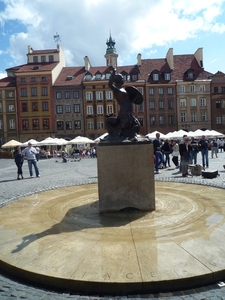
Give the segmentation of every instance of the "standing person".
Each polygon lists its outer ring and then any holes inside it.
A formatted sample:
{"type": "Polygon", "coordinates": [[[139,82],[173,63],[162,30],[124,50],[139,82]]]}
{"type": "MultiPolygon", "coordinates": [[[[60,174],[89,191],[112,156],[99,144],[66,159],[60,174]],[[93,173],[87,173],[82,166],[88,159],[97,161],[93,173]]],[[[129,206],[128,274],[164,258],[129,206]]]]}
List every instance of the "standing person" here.
{"type": "Polygon", "coordinates": [[[176,167],[177,168],[179,168],[179,164],[178,160],[179,154],[179,145],[177,140],[176,139],[173,143],[172,148],[173,152],[172,153],[172,160],[174,164],[176,167]]]}
{"type": "Polygon", "coordinates": [[[211,157],[212,159],[215,153],[216,158],[218,158],[217,153],[217,143],[215,139],[211,142],[211,157]]]}
{"type": "Polygon", "coordinates": [[[156,159],[155,166],[155,168],[156,172],[154,173],[158,174],[160,173],[158,169],[159,167],[163,162],[163,158],[162,154],[161,149],[160,134],[158,133],[156,133],[156,139],[154,139],[153,143],[155,159],[156,159]]]}
{"type": "Polygon", "coordinates": [[[199,145],[201,150],[202,160],[202,165],[204,169],[209,167],[208,152],[208,142],[205,137],[204,134],[199,142],[199,145]]]}
{"type": "Polygon", "coordinates": [[[33,174],[32,165],[33,165],[35,170],[36,176],[36,177],[40,177],[39,172],[39,170],[37,164],[36,156],[37,152],[35,148],[31,146],[33,145],[29,142],[27,147],[21,153],[27,157],[29,171],[30,173],[30,177],[33,178],[33,174]]]}
{"type": "Polygon", "coordinates": [[[194,160],[194,164],[197,164],[197,160],[198,148],[198,144],[194,137],[191,137],[191,141],[190,143],[192,147],[191,154],[191,165],[193,162],[194,160]]]}
{"type": "Polygon", "coordinates": [[[189,141],[188,137],[185,137],[183,142],[184,143],[180,144],[180,154],[181,158],[182,172],[182,176],[185,177],[188,175],[188,164],[190,163],[191,159],[191,153],[190,155],[192,148],[190,144],[189,145],[189,141]]]}
{"type": "Polygon", "coordinates": [[[167,138],[161,148],[164,155],[165,155],[164,164],[165,168],[168,166],[166,165],[167,163],[169,168],[170,166],[170,158],[171,148],[169,142],[169,141],[167,138]]]}
{"type": "Polygon", "coordinates": [[[36,155],[36,160],[39,161],[40,157],[40,149],[41,148],[37,147],[35,148],[37,152],[36,155]]]}
{"type": "Polygon", "coordinates": [[[18,171],[17,172],[17,180],[23,179],[23,176],[22,167],[24,159],[22,154],[21,147],[19,146],[17,146],[15,151],[14,152],[14,159],[17,166],[18,171]]]}

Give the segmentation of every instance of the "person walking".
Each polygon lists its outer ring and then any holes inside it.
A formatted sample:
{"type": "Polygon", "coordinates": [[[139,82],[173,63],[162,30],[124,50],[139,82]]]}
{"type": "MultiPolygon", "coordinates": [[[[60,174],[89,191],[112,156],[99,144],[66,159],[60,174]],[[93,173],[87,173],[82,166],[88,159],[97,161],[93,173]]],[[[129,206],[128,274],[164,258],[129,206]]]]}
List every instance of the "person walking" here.
{"type": "Polygon", "coordinates": [[[208,152],[208,142],[205,137],[204,134],[201,139],[198,144],[199,144],[201,150],[202,160],[202,165],[204,169],[209,167],[208,152]]]}
{"type": "Polygon", "coordinates": [[[216,158],[218,158],[217,153],[217,143],[215,139],[211,142],[211,158],[215,157],[214,156],[215,153],[216,158]]]}
{"type": "Polygon", "coordinates": [[[33,171],[32,167],[33,165],[35,170],[36,176],[36,177],[40,177],[39,170],[37,164],[36,156],[37,152],[35,148],[31,146],[33,145],[29,142],[27,147],[21,153],[27,157],[29,171],[30,173],[30,177],[33,178],[33,171]]]}
{"type": "Polygon", "coordinates": [[[22,167],[24,159],[22,154],[21,147],[19,146],[17,146],[15,151],[14,152],[14,160],[17,166],[17,180],[23,179],[23,176],[22,167]]]}
{"type": "Polygon", "coordinates": [[[191,154],[191,163],[192,165],[194,161],[194,164],[197,164],[197,160],[198,148],[198,144],[194,137],[191,137],[191,141],[190,143],[192,147],[191,154]]]}
{"type": "Polygon", "coordinates": [[[174,142],[173,140],[172,151],[173,151],[172,154],[172,160],[176,168],[179,168],[179,164],[178,160],[179,154],[179,145],[177,140],[175,140],[174,142]]]}
{"type": "Polygon", "coordinates": [[[161,164],[163,164],[163,156],[161,150],[160,134],[158,133],[156,133],[156,139],[154,139],[153,143],[155,159],[155,170],[156,172],[154,173],[158,174],[160,173],[158,169],[161,164]]]}
{"type": "Polygon", "coordinates": [[[165,168],[167,167],[167,163],[169,168],[170,166],[170,160],[171,148],[169,142],[169,141],[170,140],[166,139],[161,148],[162,152],[165,156],[164,163],[165,168]]]}

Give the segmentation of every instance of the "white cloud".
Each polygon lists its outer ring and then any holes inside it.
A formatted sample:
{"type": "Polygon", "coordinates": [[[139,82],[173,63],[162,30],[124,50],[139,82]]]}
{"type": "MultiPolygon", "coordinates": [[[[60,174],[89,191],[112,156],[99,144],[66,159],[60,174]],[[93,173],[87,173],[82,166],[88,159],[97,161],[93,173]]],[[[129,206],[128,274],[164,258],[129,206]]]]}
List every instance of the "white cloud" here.
{"type": "Polygon", "coordinates": [[[106,48],[106,40],[108,37],[111,29],[112,36],[116,41],[116,48],[119,55],[119,62],[123,63],[129,60],[132,56],[136,57],[139,52],[143,52],[151,54],[151,51],[156,51],[155,46],[165,46],[177,41],[184,41],[188,39],[210,34],[210,32],[221,34],[225,31],[225,23],[218,20],[223,12],[222,7],[224,0],[206,0],[202,1],[190,0],[142,0],[137,2],[136,0],[117,0],[116,2],[103,0],[67,0],[61,1],[47,0],[43,1],[39,0],[34,1],[16,0],[4,0],[6,7],[5,11],[0,12],[0,23],[6,26],[8,21],[15,20],[23,25],[23,30],[17,30],[9,37],[10,43],[9,49],[15,64],[26,63],[27,46],[30,45],[35,49],[47,49],[56,47],[53,36],[57,31],[60,35],[61,40],[60,44],[65,53],[67,65],[84,65],[83,59],[85,55],[89,56],[92,65],[104,65],[105,61],[104,56],[106,48]]]}

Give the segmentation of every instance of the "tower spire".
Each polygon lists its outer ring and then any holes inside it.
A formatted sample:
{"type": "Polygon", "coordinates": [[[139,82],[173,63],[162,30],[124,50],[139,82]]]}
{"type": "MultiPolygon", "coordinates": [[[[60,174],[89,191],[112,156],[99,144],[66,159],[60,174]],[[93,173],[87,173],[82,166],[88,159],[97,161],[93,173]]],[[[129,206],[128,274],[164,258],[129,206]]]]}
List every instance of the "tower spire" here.
{"type": "Polygon", "coordinates": [[[112,65],[110,66],[117,66],[117,60],[118,54],[116,52],[115,43],[116,45],[115,40],[113,40],[111,35],[111,31],[110,29],[110,34],[109,38],[106,43],[107,47],[105,56],[106,60],[106,65],[108,66],[112,65]]]}

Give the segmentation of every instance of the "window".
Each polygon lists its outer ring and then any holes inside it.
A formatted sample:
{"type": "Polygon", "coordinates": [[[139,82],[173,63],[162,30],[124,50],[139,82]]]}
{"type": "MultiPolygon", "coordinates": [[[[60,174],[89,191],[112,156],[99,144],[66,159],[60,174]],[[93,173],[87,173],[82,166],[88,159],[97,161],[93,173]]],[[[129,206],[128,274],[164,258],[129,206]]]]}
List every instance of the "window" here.
{"type": "Polygon", "coordinates": [[[154,88],[149,88],[149,95],[154,95],[154,88]]]}
{"type": "Polygon", "coordinates": [[[63,112],[63,106],[61,105],[56,105],[56,113],[58,114],[62,114],[63,112]]]}
{"type": "Polygon", "coordinates": [[[186,107],[186,99],[180,99],[180,107],[186,107]]]}
{"type": "Polygon", "coordinates": [[[47,94],[47,87],[42,87],[42,96],[46,96],[47,94]]]}
{"type": "Polygon", "coordinates": [[[72,122],[70,121],[66,121],[66,130],[71,130],[72,128],[72,122]]]}
{"type": "Polygon", "coordinates": [[[206,112],[201,112],[201,121],[206,121],[206,112]]]}
{"type": "Polygon", "coordinates": [[[64,122],[62,121],[57,121],[57,130],[64,130],[64,122]]]}
{"type": "Polygon", "coordinates": [[[66,91],[65,94],[65,99],[70,99],[70,91],[66,91]]]}
{"type": "Polygon", "coordinates": [[[3,123],[1,119],[0,122],[0,129],[3,129],[3,123]]]}
{"type": "Polygon", "coordinates": [[[28,120],[22,120],[22,126],[23,130],[28,130],[29,128],[29,124],[28,120]]]}
{"type": "Polygon", "coordinates": [[[0,112],[2,112],[2,103],[0,103],[0,112]]]}
{"type": "Polygon", "coordinates": [[[94,125],[93,121],[88,121],[87,124],[87,129],[90,129],[88,130],[93,129],[94,129],[94,125]]]}
{"type": "Polygon", "coordinates": [[[164,125],[165,121],[164,118],[165,120],[164,116],[159,116],[159,123],[160,125],[164,125]]]}
{"type": "Polygon", "coordinates": [[[191,92],[195,92],[195,86],[194,85],[190,85],[189,90],[191,92]]]}
{"type": "Polygon", "coordinates": [[[216,108],[221,108],[221,100],[216,100],[216,108]]]}
{"type": "Polygon", "coordinates": [[[137,74],[132,74],[131,77],[132,82],[133,81],[137,81],[138,79],[138,78],[137,74]]]}
{"type": "Polygon", "coordinates": [[[36,87],[32,87],[31,90],[31,96],[37,96],[37,88],[36,87]]]}
{"type": "Polygon", "coordinates": [[[27,92],[26,88],[21,88],[21,97],[23,97],[27,96],[27,92]]]}
{"type": "Polygon", "coordinates": [[[200,85],[200,92],[204,92],[205,90],[205,85],[200,85]]]}
{"type": "Polygon", "coordinates": [[[191,112],[191,122],[195,122],[196,120],[196,112],[191,112]]]}
{"type": "Polygon", "coordinates": [[[159,109],[163,109],[164,107],[164,102],[163,101],[159,101],[159,109]]]}
{"type": "Polygon", "coordinates": [[[97,129],[104,129],[104,122],[102,121],[98,121],[97,124],[97,129]]]}
{"type": "Polygon", "coordinates": [[[56,92],[56,99],[61,99],[62,97],[62,96],[61,92],[56,92]]]}
{"type": "Polygon", "coordinates": [[[41,79],[42,82],[46,82],[47,80],[46,76],[42,76],[41,79]]]}
{"type": "Polygon", "coordinates": [[[27,108],[27,103],[22,103],[22,112],[27,112],[28,111],[27,108]]]}
{"type": "Polygon", "coordinates": [[[167,93],[168,95],[172,95],[173,93],[173,88],[172,87],[168,87],[167,89],[167,93]]]}
{"type": "Polygon", "coordinates": [[[38,111],[38,103],[37,102],[33,102],[32,105],[32,111],[38,111]]]}
{"type": "Polygon", "coordinates": [[[168,121],[169,125],[173,125],[174,123],[174,116],[173,115],[169,115],[168,117],[168,121]]]}
{"type": "Polygon", "coordinates": [[[54,55],[49,55],[49,62],[54,62],[54,55]]]}
{"type": "Polygon", "coordinates": [[[15,106],[13,105],[9,105],[8,110],[9,108],[10,113],[11,112],[15,111],[15,106]]]}
{"type": "Polygon", "coordinates": [[[173,100],[169,100],[168,103],[168,109],[173,109],[173,100]]]}
{"type": "Polygon", "coordinates": [[[155,116],[151,116],[150,119],[150,125],[153,126],[154,126],[156,122],[155,121],[155,116]]]}
{"type": "Polygon", "coordinates": [[[180,114],[181,118],[181,122],[186,122],[186,114],[187,113],[183,112],[180,114]]]}
{"type": "Polygon", "coordinates": [[[153,75],[153,81],[158,81],[159,79],[159,75],[160,74],[156,73],[154,74],[153,75]]]}
{"type": "Polygon", "coordinates": [[[107,114],[113,114],[113,106],[111,105],[107,105],[107,114]]]}
{"type": "Polygon", "coordinates": [[[71,113],[71,105],[65,105],[65,113],[71,113]]]}
{"type": "Polygon", "coordinates": [[[187,75],[188,79],[193,79],[194,77],[193,71],[191,70],[189,70],[187,75]]]}
{"type": "Polygon", "coordinates": [[[73,94],[73,98],[75,99],[79,98],[79,91],[74,91],[73,94]]]}
{"type": "Polygon", "coordinates": [[[11,129],[15,129],[15,119],[9,119],[9,128],[11,129]]]}
{"type": "Polygon", "coordinates": [[[225,87],[221,87],[221,93],[225,93],[225,87]]]}
{"type": "Polygon", "coordinates": [[[96,92],[96,100],[103,100],[103,92],[96,92]]]}
{"type": "Polygon", "coordinates": [[[92,94],[92,92],[86,92],[86,100],[87,100],[89,101],[93,99],[92,94]]]}
{"type": "Polygon", "coordinates": [[[106,91],[106,99],[108,100],[112,100],[113,98],[113,96],[112,91],[106,91]]]}
{"type": "Polygon", "coordinates": [[[164,80],[169,81],[170,79],[170,73],[165,73],[164,76],[164,80]]]}
{"type": "Polygon", "coordinates": [[[36,77],[31,77],[30,81],[32,82],[36,82],[36,77]]]}
{"type": "Polygon", "coordinates": [[[143,96],[143,88],[137,87],[137,89],[143,96]]]}
{"type": "Polygon", "coordinates": [[[37,119],[33,119],[33,130],[38,130],[39,128],[39,120],[37,119]]]}
{"type": "Polygon", "coordinates": [[[49,129],[49,119],[43,119],[43,129],[49,129]]]}
{"type": "Polygon", "coordinates": [[[102,76],[101,77],[101,73],[100,75],[99,73],[95,75],[95,79],[98,80],[100,80],[102,76]]]}
{"type": "Polygon", "coordinates": [[[138,118],[138,122],[139,121],[141,127],[143,127],[143,118],[138,118]]]}
{"type": "Polygon", "coordinates": [[[93,107],[91,106],[87,106],[87,115],[92,115],[93,113],[93,107]]]}
{"type": "Polygon", "coordinates": [[[11,98],[15,95],[14,94],[13,92],[9,92],[8,95],[9,98],[11,98]]]}
{"type": "Polygon", "coordinates": [[[151,109],[155,109],[155,102],[154,101],[150,101],[149,104],[149,108],[151,109]]]}
{"type": "Polygon", "coordinates": [[[221,116],[217,116],[216,119],[216,124],[222,124],[222,120],[221,116]]]}
{"type": "Polygon", "coordinates": [[[158,88],[158,93],[159,95],[163,95],[164,91],[163,92],[163,88],[158,88]]]}
{"type": "Polygon", "coordinates": [[[181,92],[179,93],[184,93],[185,91],[185,86],[180,86],[179,91],[181,92]]]}
{"type": "Polygon", "coordinates": [[[106,73],[105,78],[106,79],[108,80],[110,78],[111,74],[110,73],[106,73]]]}
{"type": "Polygon", "coordinates": [[[27,80],[23,77],[21,77],[20,80],[21,83],[25,83],[26,81],[27,80]]]}
{"type": "Polygon", "coordinates": [[[102,105],[98,105],[97,108],[97,114],[103,114],[103,106],[102,105]]]}
{"type": "Polygon", "coordinates": [[[38,56],[33,56],[33,61],[34,63],[38,63],[38,56]]]}
{"type": "Polygon", "coordinates": [[[196,105],[196,99],[195,98],[191,98],[190,101],[190,105],[191,107],[195,107],[196,105]]]}
{"type": "Polygon", "coordinates": [[[200,106],[206,106],[206,99],[204,98],[200,98],[200,106]]]}
{"type": "Polygon", "coordinates": [[[80,104],[75,104],[74,107],[74,113],[80,113],[80,104]]]}
{"type": "Polygon", "coordinates": [[[124,82],[125,81],[127,81],[127,74],[122,74],[124,82]]]}
{"type": "Polygon", "coordinates": [[[214,87],[214,93],[218,93],[218,87],[214,87]]]}
{"type": "Polygon", "coordinates": [[[81,121],[80,120],[76,120],[75,122],[74,120],[74,128],[77,129],[81,129],[81,121]]]}
{"type": "Polygon", "coordinates": [[[91,80],[92,76],[91,74],[87,74],[85,77],[86,82],[87,81],[91,80]]]}
{"type": "Polygon", "coordinates": [[[44,111],[48,111],[49,110],[48,107],[48,102],[42,102],[42,110],[44,111]]]}
{"type": "Polygon", "coordinates": [[[41,56],[41,62],[46,62],[46,56],[41,56]]]}
{"type": "Polygon", "coordinates": [[[143,111],[143,103],[142,103],[138,105],[137,106],[137,110],[139,111],[143,111]]]}

